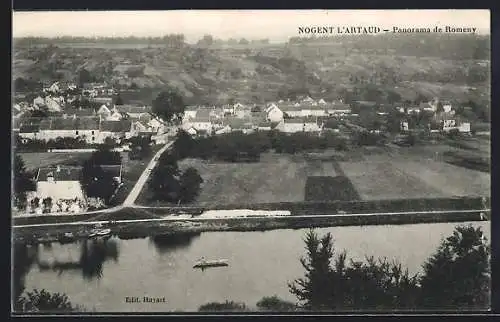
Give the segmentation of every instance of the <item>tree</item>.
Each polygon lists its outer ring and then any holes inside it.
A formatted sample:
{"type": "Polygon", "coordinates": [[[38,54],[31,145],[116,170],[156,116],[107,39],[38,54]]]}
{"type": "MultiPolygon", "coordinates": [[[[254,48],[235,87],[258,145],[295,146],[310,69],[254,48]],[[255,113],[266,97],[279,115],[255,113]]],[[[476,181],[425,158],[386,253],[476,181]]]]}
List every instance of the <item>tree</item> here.
{"type": "Polygon", "coordinates": [[[78,307],[74,307],[70,301],[67,295],[59,293],[51,293],[43,289],[40,291],[36,289],[31,292],[28,292],[24,295],[18,299],[17,307],[21,309],[22,312],[65,312],[78,311],[78,307]]]}
{"type": "Polygon", "coordinates": [[[114,179],[112,174],[104,170],[101,166],[106,165],[121,165],[121,157],[119,152],[112,151],[108,145],[101,145],[97,151],[93,152],[90,158],[84,162],[82,173],[83,171],[81,182],[87,196],[101,198],[108,204],[116,189],[118,184],[114,179]]]}
{"type": "Polygon", "coordinates": [[[306,309],[311,310],[325,310],[331,302],[330,289],[329,290],[330,281],[329,279],[331,270],[330,265],[330,260],[333,255],[332,250],[332,237],[330,233],[327,234],[320,240],[312,228],[306,235],[305,239],[307,254],[307,258],[302,257],[300,261],[306,272],[304,278],[297,279],[288,285],[291,293],[297,296],[298,300],[302,302],[302,306],[306,309]]]}
{"type": "Polygon", "coordinates": [[[44,212],[51,212],[52,206],[52,198],[50,197],[48,197],[44,199],[43,200],[42,202],[44,207],[44,212]]]}
{"type": "Polygon", "coordinates": [[[78,74],[78,81],[80,86],[83,86],[83,84],[92,82],[94,79],[90,73],[89,71],[84,68],[80,70],[78,74]]]}
{"type": "Polygon", "coordinates": [[[190,167],[184,171],[180,177],[179,181],[180,187],[180,199],[183,203],[192,201],[199,195],[200,187],[203,182],[203,180],[195,168],[190,167]]]}
{"type": "Polygon", "coordinates": [[[190,156],[195,146],[195,142],[191,135],[185,131],[181,129],[177,132],[175,141],[173,145],[173,150],[179,159],[182,159],[187,157],[190,156]]]}
{"type": "Polygon", "coordinates": [[[180,187],[178,179],[180,172],[177,163],[177,157],[169,153],[165,153],[160,156],[158,164],[153,173],[151,179],[151,189],[153,193],[153,199],[173,202],[177,202],[179,197],[180,187]]]}
{"type": "Polygon", "coordinates": [[[202,38],[198,41],[198,45],[205,46],[210,46],[212,45],[214,41],[212,36],[210,35],[204,35],[203,38],[202,38]]]}
{"type": "Polygon", "coordinates": [[[15,203],[18,208],[24,209],[26,205],[26,194],[28,191],[32,191],[36,190],[35,183],[30,174],[26,169],[23,159],[18,154],[14,154],[14,187],[15,203]]]}
{"type": "Polygon", "coordinates": [[[122,97],[118,94],[117,98],[116,96],[115,105],[121,106],[119,105],[124,105],[122,97]]]}
{"type": "Polygon", "coordinates": [[[296,311],[298,309],[297,305],[291,302],[283,300],[274,295],[275,296],[269,297],[263,297],[256,305],[259,310],[263,311],[286,312],[296,311]]]}
{"type": "Polygon", "coordinates": [[[153,102],[152,106],[152,110],[154,114],[155,114],[166,122],[172,122],[176,123],[181,119],[184,113],[185,107],[184,103],[183,98],[179,93],[177,89],[173,88],[168,88],[167,90],[160,92],[153,102]]]}
{"type": "Polygon", "coordinates": [[[421,288],[420,304],[423,308],[432,309],[444,309],[463,310],[486,309],[490,306],[490,284],[491,280],[490,263],[490,251],[482,232],[481,228],[476,228],[470,226],[459,226],[454,230],[453,235],[443,240],[437,251],[429,259],[424,265],[424,273],[420,280],[421,288]]]}

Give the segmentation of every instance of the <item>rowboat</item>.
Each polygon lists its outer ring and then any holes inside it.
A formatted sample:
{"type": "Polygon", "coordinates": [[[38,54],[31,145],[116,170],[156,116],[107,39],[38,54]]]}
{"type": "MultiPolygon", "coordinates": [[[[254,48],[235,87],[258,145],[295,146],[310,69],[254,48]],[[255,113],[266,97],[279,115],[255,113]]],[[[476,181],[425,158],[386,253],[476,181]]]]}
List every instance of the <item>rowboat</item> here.
{"type": "Polygon", "coordinates": [[[228,260],[224,259],[214,260],[207,260],[201,259],[192,267],[195,268],[200,268],[202,269],[210,267],[221,267],[228,266],[228,260]]]}

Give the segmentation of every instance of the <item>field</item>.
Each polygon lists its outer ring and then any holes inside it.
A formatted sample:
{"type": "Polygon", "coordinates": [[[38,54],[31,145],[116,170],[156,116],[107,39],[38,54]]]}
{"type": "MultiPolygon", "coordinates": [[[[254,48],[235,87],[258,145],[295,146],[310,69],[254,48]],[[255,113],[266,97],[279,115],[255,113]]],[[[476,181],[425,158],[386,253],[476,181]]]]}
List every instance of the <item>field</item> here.
{"type": "Polygon", "coordinates": [[[318,201],[333,200],[346,201],[359,200],[359,195],[349,179],[344,176],[328,177],[316,176],[312,176],[307,178],[305,193],[305,201],[318,201]]]}
{"type": "Polygon", "coordinates": [[[365,154],[362,160],[340,163],[345,175],[349,177],[360,194],[363,200],[403,198],[425,198],[463,196],[490,196],[490,174],[457,166],[444,162],[440,155],[451,149],[441,146],[430,147],[402,148],[389,152],[365,154]],[[434,158],[437,151],[438,159],[434,158]]]}
{"type": "Polygon", "coordinates": [[[45,167],[58,165],[81,165],[83,161],[89,158],[91,154],[90,152],[68,153],[54,153],[45,152],[41,153],[19,153],[24,162],[27,169],[31,171],[35,170],[41,167],[45,167]]]}

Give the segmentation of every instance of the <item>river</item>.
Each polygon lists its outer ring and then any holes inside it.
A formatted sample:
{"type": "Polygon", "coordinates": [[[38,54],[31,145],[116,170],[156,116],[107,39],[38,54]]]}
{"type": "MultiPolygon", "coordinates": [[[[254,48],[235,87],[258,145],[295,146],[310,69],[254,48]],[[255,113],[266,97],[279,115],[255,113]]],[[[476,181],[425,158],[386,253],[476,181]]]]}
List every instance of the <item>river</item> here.
{"type": "MultiPolygon", "coordinates": [[[[34,263],[25,277],[26,290],[37,288],[53,292],[65,292],[72,302],[98,312],[196,311],[200,305],[210,302],[230,300],[244,302],[251,308],[264,296],[276,295],[287,300],[294,301],[294,297],[288,292],[287,282],[304,275],[299,259],[305,252],[303,239],[307,229],[294,230],[278,230],[262,232],[210,232],[173,240],[154,241],[148,238],[127,240],[112,238],[105,242],[44,246],[38,246],[38,263],[34,263]],[[203,256],[208,259],[228,259],[229,266],[202,270],[192,269],[194,262],[203,256]],[[165,297],[167,303],[125,303],[126,297],[165,297]],[[59,269],[42,269],[51,265],[59,269]]],[[[436,249],[442,239],[452,234],[456,223],[387,226],[336,227],[315,229],[320,235],[330,231],[334,237],[335,250],[346,250],[348,258],[362,260],[366,256],[385,257],[398,260],[413,273],[420,272],[422,264],[436,249]]],[[[473,222],[474,227],[480,226],[489,241],[491,233],[489,222],[473,222]]]]}

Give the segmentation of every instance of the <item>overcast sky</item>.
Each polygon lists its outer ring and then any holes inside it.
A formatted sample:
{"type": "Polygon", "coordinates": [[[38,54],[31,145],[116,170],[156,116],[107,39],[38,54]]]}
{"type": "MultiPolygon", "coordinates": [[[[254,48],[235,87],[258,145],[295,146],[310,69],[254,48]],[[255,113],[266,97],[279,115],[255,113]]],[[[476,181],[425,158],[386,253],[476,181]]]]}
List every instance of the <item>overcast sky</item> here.
{"type": "Polygon", "coordinates": [[[490,33],[490,10],[184,10],[180,11],[101,11],[13,12],[13,37],[36,36],[52,37],[58,36],[161,36],[171,33],[184,33],[188,42],[195,42],[206,33],[222,39],[243,37],[251,39],[268,38],[272,41],[281,41],[298,35],[298,26],[376,26],[381,28],[402,27],[432,27],[436,26],[475,27],[482,33],[490,33]]]}

